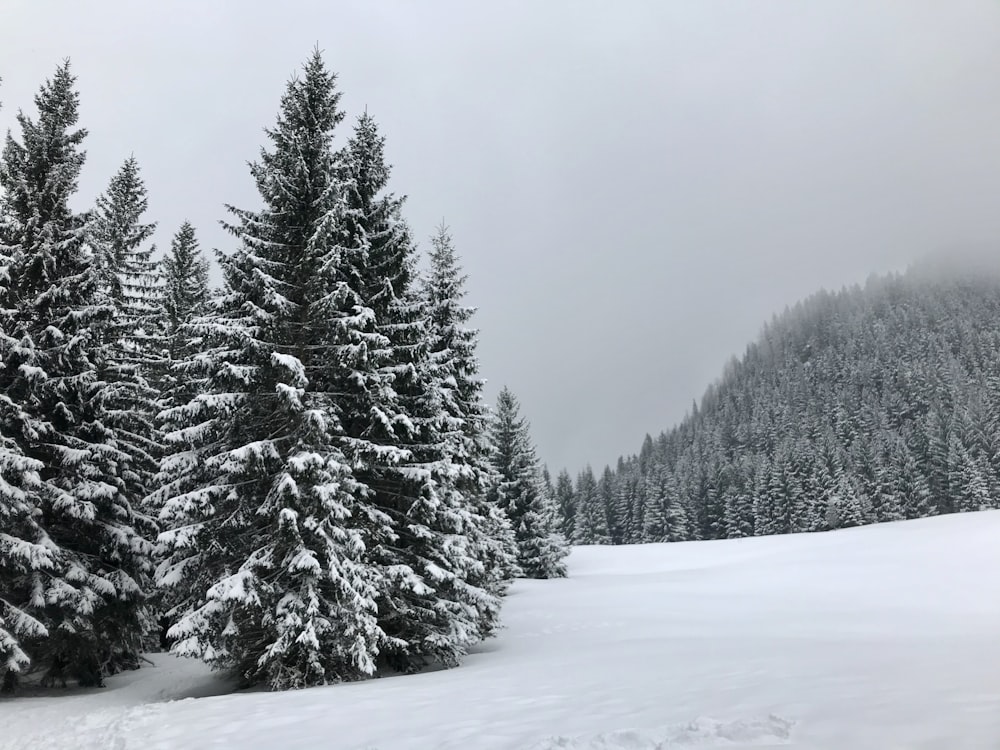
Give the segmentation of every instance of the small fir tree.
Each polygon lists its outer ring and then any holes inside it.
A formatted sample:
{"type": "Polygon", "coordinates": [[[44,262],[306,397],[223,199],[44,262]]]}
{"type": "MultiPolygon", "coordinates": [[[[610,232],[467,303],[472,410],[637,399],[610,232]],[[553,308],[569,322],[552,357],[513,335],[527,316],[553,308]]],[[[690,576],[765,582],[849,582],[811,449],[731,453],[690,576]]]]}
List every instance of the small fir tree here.
{"type": "Polygon", "coordinates": [[[509,389],[505,388],[499,394],[493,428],[493,439],[495,447],[494,465],[499,481],[493,493],[494,501],[505,510],[513,527],[518,549],[518,563],[525,576],[532,578],[548,578],[566,576],[564,559],[568,553],[565,542],[550,525],[537,459],[530,439],[528,423],[520,414],[519,403],[509,389]]]}

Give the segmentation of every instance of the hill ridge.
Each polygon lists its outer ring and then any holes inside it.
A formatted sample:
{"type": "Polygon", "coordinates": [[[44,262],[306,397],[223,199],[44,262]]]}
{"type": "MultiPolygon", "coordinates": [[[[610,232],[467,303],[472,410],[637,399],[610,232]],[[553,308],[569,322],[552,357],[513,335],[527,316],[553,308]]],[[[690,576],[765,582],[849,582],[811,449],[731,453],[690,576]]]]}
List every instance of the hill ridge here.
{"type": "Polygon", "coordinates": [[[733,358],[684,420],[655,438],[647,435],[638,454],[624,458],[597,478],[589,467],[573,480],[563,471],[553,490],[564,533],[576,544],[676,541],[815,531],[933,515],[1000,507],[1000,273],[990,264],[942,272],[941,265],[923,263],[904,273],[870,277],[865,284],[814,293],[770,320],[740,358],[733,358]]]}

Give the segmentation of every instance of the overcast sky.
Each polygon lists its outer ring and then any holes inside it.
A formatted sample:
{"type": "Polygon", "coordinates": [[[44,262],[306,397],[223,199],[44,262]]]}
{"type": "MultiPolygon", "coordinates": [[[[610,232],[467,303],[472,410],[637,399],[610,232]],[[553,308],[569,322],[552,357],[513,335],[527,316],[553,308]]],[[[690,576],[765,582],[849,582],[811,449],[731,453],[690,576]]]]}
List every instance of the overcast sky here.
{"type": "Polygon", "coordinates": [[[409,195],[406,214],[422,245],[443,217],[449,224],[469,275],[469,302],[480,307],[481,358],[491,400],[505,382],[520,397],[544,462],[576,472],[588,461],[598,469],[680,419],[732,354],[740,354],[770,316],[821,287],[836,288],[961,245],[1000,248],[1000,4],[994,0],[725,0],[421,2],[260,0],[139,2],[132,0],[4,0],[0,26],[0,128],[11,127],[17,108],[32,109],[32,94],[63,58],[71,57],[82,98],[82,124],[90,130],[80,205],[91,201],[130,152],[141,162],[162,247],[186,217],[196,225],[204,246],[233,250],[233,241],[217,227],[225,203],[251,207],[257,199],[245,163],[256,156],[287,80],[317,44],[340,77],[344,105],[352,119],[366,106],[386,133],[395,191],[409,195]]]}

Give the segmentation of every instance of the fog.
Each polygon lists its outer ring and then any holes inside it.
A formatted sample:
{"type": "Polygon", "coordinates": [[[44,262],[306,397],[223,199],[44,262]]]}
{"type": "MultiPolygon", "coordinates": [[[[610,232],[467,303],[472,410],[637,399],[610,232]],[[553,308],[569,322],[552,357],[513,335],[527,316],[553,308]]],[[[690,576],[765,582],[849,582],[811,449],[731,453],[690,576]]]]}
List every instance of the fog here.
{"type": "Polygon", "coordinates": [[[142,165],[161,248],[185,218],[196,224],[203,246],[232,251],[235,242],[218,227],[225,203],[250,207],[257,201],[248,170],[274,120],[283,85],[316,45],[337,72],[351,119],[367,107],[385,132],[395,191],[409,195],[406,215],[422,245],[442,218],[449,224],[469,276],[468,301],[479,308],[482,368],[492,398],[503,383],[519,395],[543,460],[555,469],[601,466],[638,449],[643,436],[672,426],[773,314],[822,287],[833,288],[959,248],[1000,249],[1000,5],[989,0],[843,2],[830,0],[688,0],[684,2],[312,2],[168,2],[5,0],[0,27],[0,128],[13,127],[18,107],[31,112],[33,93],[63,58],[70,57],[82,97],[81,124],[90,131],[79,205],[88,206],[129,153],[142,165]]]}

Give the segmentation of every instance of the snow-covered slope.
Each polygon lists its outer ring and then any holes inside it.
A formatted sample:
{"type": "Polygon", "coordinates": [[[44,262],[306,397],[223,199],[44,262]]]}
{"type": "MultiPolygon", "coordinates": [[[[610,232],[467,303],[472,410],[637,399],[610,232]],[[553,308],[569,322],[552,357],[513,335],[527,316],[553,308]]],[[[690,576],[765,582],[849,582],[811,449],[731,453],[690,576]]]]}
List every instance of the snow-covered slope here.
{"type": "Polygon", "coordinates": [[[1000,748],[1000,511],[861,528],[842,532],[717,542],[573,550],[569,580],[518,582],[506,605],[507,632],[482,648],[459,669],[281,694],[251,693],[201,697],[227,689],[195,663],[155,656],[156,666],[114,679],[107,689],[0,700],[0,748],[164,749],[237,748],[244,750],[317,748],[382,750],[507,748],[597,750],[690,747],[786,747],[854,750],[1000,748]]]}

